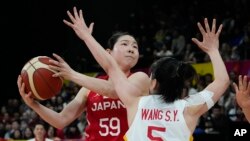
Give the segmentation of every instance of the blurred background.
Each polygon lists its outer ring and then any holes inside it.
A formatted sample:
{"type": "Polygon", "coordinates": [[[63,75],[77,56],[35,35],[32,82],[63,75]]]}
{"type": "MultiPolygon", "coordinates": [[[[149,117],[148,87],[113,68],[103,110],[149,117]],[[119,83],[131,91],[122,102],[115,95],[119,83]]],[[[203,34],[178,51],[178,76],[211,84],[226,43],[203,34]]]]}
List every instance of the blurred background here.
{"type": "MultiPolygon", "coordinates": [[[[1,32],[1,63],[2,85],[1,106],[11,110],[6,111],[14,122],[16,115],[21,116],[19,111],[16,110],[25,105],[23,105],[18,92],[16,83],[17,77],[25,63],[33,57],[41,55],[52,56],[52,53],[57,53],[63,57],[73,69],[83,73],[88,73],[95,75],[103,71],[93,58],[83,42],[80,41],[73,31],[61,21],[67,18],[66,10],[72,10],[75,5],[78,9],[82,9],[86,23],[95,22],[93,35],[99,43],[105,47],[108,39],[115,30],[128,31],[136,36],[139,43],[141,57],[135,69],[147,69],[154,59],[164,56],[173,56],[184,61],[192,62],[201,76],[201,80],[195,84],[187,87],[187,89],[190,93],[198,91],[207,85],[213,78],[212,72],[206,71],[210,69],[209,58],[195,46],[191,41],[192,37],[200,37],[196,24],[199,20],[201,23],[206,16],[210,20],[216,18],[218,24],[222,23],[224,27],[220,37],[220,48],[221,54],[227,66],[232,82],[237,82],[237,75],[244,74],[250,75],[250,2],[246,0],[158,0],[151,1],[137,0],[106,0],[104,1],[96,0],[26,0],[24,1],[5,1],[1,9],[1,20],[0,24],[1,32]],[[15,111],[17,115],[12,114],[15,111]]],[[[231,86],[226,93],[227,93],[208,114],[202,119],[196,133],[210,133],[215,136],[219,134],[222,140],[229,140],[232,134],[229,127],[250,127],[245,122],[244,117],[234,101],[235,94],[231,86]],[[210,122],[212,119],[219,115],[219,117],[216,123],[210,122]]],[[[79,88],[79,87],[71,83],[67,83],[62,91],[62,94],[55,98],[58,106],[57,108],[59,112],[63,105],[70,101],[79,88]]],[[[51,101],[47,101],[43,103],[53,105],[51,101]]],[[[5,124],[4,120],[2,120],[1,124],[5,124]]],[[[4,117],[3,112],[0,117],[4,117]]]]}
{"type": "Polygon", "coordinates": [[[73,31],[61,21],[67,18],[66,10],[72,10],[74,6],[82,9],[87,23],[95,22],[93,36],[105,47],[108,39],[115,30],[128,31],[136,36],[140,45],[141,60],[136,67],[148,67],[154,56],[161,55],[162,50],[167,50],[167,55],[172,54],[183,59],[186,50],[193,52],[197,62],[205,62],[204,54],[191,42],[191,37],[196,37],[198,32],[196,24],[199,20],[201,23],[204,17],[211,19],[217,17],[217,23],[222,23],[224,27],[221,37],[222,52],[227,60],[246,60],[250,58],[249,47],[248,43],[250,26],[249,19],[250,3],[246,0],[223,0],[219,1],[213,0],[178,0],[170,1],[158,0],[146,2],[142,0],[129,0],[123,1],[107,0],[103,1],[93,0],[56,0],[52,1],[46,0],[27,0],[23,1],[9,1],[4,4],[1,14],[1,27],[2,39],[1,60],[9,60],[7,61],[2,61],[2,74],[9,77],[5,81],[5,85],[10,87],[8,96],[16,96],[16,78],[24,64],[31,58],[40,55],[52,56],[53,52],[57,53],[65,58],[66,61],[74,68],[80,71],[85,72],[99,71],[100,69],[84,44],[77,37],[73,31]],[[172,46],[181,46],[175,48],[172,46]]]}

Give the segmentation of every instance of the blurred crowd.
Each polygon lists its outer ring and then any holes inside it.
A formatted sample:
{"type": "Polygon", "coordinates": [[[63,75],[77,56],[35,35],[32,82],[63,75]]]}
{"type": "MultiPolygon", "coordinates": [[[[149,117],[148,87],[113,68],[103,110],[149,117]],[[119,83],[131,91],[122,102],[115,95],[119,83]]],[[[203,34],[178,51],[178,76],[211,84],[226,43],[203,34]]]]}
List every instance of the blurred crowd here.
{"type": "MultiPolygon", "coordinates": [[[[76,120],[65,128],[63,129],[57,129],[51,126],[44,121],[31,109],[20,99],[13,99],[9,99],[6,103],[1,106],[0,119],[0,138],[9,139],[28,139],[34,137],[33,133],[33,129],[37,123],[43,123],[46,129],[47,133],[47,137],[51,139],[84,139],[84,130],[88,122],[85,119],[85,113],[83,114],[76,120]]],[[[195,134],[219,134],[224,136],[229,134],[230,125],[236,124],[240,123],[247,124],[246,120],[241,110],[236,103],[235,98],[235,93],[231,85],[225,93],[215,105],[214,107],[210,109],[207,113],[201,117],[198,125],[194,133],[195,134]]],[[[55,111],[60,112],[66,104],[72,100],[78,91],[80,87],[71,82],[69,82],[64,85],[62,92],[50,99],[42,101],[40,102],[45,106],[49,107],[55,111]]],[[[194,94],[198,92],[203,89],[207,85],[212,82],[213,78],[212,74],[208,74],[199,76],[198,82],[186,82],[186,88],[183,93],[183,97],[194,94]]],[[[237,77],[232,71],[230,74],[230,78],[232,82],[236,81],[237,77]]]]}
{"type": "MultiPolygon", "coordinates": [[[[207,55],[194,45],[191,40],[192,37],[201,37],[196,26],[198,21],[202,23],[203,18],[207,17],[208,19],[217,18],[217,24],[223,24],[223,29],[220,38],[220,51],[225,61],[234,60],[245,60],[250,59],[250,15],[246,13],[250,13],[250,2],[246,0],[223,0],[219,1],[213,0],[192,0],[188,1],[182,0],[169,1],[159,0],[152,2],[151,1],[147,2],[138,0],[131,4],[136,6],[130,12],[122,23],[117,22],[113,29],[114,31],[121,30],[128,31],[136,36],[139,43],[140,55],[140,60],[137,66],[142,67],[147,67],[157,58],[164,56],[172,56],[182,60],[197,63],[205,62],[209,61],[207,55]]],[[[91,68],[96,68],[97,65],[93,58],[85,58],[86,54],[78,57],[79,63],[73,66],[81,71],[87,71],[91,68]]]]}

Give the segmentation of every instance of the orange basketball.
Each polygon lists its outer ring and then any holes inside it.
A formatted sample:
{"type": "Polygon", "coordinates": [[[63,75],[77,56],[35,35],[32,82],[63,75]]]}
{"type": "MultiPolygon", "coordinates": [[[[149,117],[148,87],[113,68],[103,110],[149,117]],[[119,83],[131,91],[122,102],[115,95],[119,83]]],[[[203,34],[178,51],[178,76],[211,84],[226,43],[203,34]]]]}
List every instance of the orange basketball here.
{"type": "Polygon", "coordinates": [[[56,73],[55,71],[50,69],[48,65],[50,64],[48,59],[52,59],[52,58],[45,56],[39,56],[33,58],[26,63],[22,69],[21,74],[22,79],[25,84],[25,92],[27,92],[31,91],[34,98],[38,100],[44,100],[49,99],[54,96],[60,93],[61,89],[63,85],[63,79],[59,77],[52,77],[53,74],[56,73]]]}

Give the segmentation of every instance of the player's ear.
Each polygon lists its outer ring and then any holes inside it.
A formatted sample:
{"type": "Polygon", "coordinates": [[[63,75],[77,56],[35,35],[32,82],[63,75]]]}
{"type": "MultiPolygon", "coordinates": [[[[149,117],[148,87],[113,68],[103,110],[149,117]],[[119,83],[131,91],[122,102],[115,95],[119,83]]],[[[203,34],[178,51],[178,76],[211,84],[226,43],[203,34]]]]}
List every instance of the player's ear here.
{"type": "Polygon", "coordinates": [[[150,84],[151,82],[150,87],[150,91],[152,92],[156,90],[158,85],[157,80],[155,79],[151,79],[151,80],[150,84]]]}
{"type": "Polygon", "coordinates": [[[111,49],[108,48],[108,49],[105,50],[110,54],[111,54],[111,49]]]}

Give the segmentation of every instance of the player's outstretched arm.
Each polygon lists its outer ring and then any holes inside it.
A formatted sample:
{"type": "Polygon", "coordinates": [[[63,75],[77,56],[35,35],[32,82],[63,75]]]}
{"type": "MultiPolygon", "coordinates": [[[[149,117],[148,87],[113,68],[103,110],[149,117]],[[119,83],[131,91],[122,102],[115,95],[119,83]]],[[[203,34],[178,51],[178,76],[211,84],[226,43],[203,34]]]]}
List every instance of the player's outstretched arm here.
{"type": "MultiPolygon", "coordinates": [[[[219,36],[221,32],[222,28],[222,23],[216,31],[216,19],[213,19],[212,25],[211,29],[210,27],[207,18],[204,19],[204,28],[198,21],[198,24],[197,24],[201,34],[202,34],[203,40],[201,41],[195,38],[192,38],[192,41],[202,50],[209,55],[210,59],[212,63],[214,74],[214,81],[205,88],[207,90],[213,92],[213,94],[212,99],[215,104],[228,87],[230,83],[228,74],[225,65],[219,52],[219,36]]],[[[204,105],[199,112],[198,115],[200,115],[204,113],[208,110],[208,106],[204,105]]]]}
{"type": "Polygon", "coordinates": [[[249,123],[250,123],[250,80],[248,83],[247,78],[247,76],[242,77],[242,75],[239,75],[239,80],[238,85],[235,83],[233,83],[234,88],[236,93],[236,99],[239,106],[241,107],[244,114],[249,123]]]}

